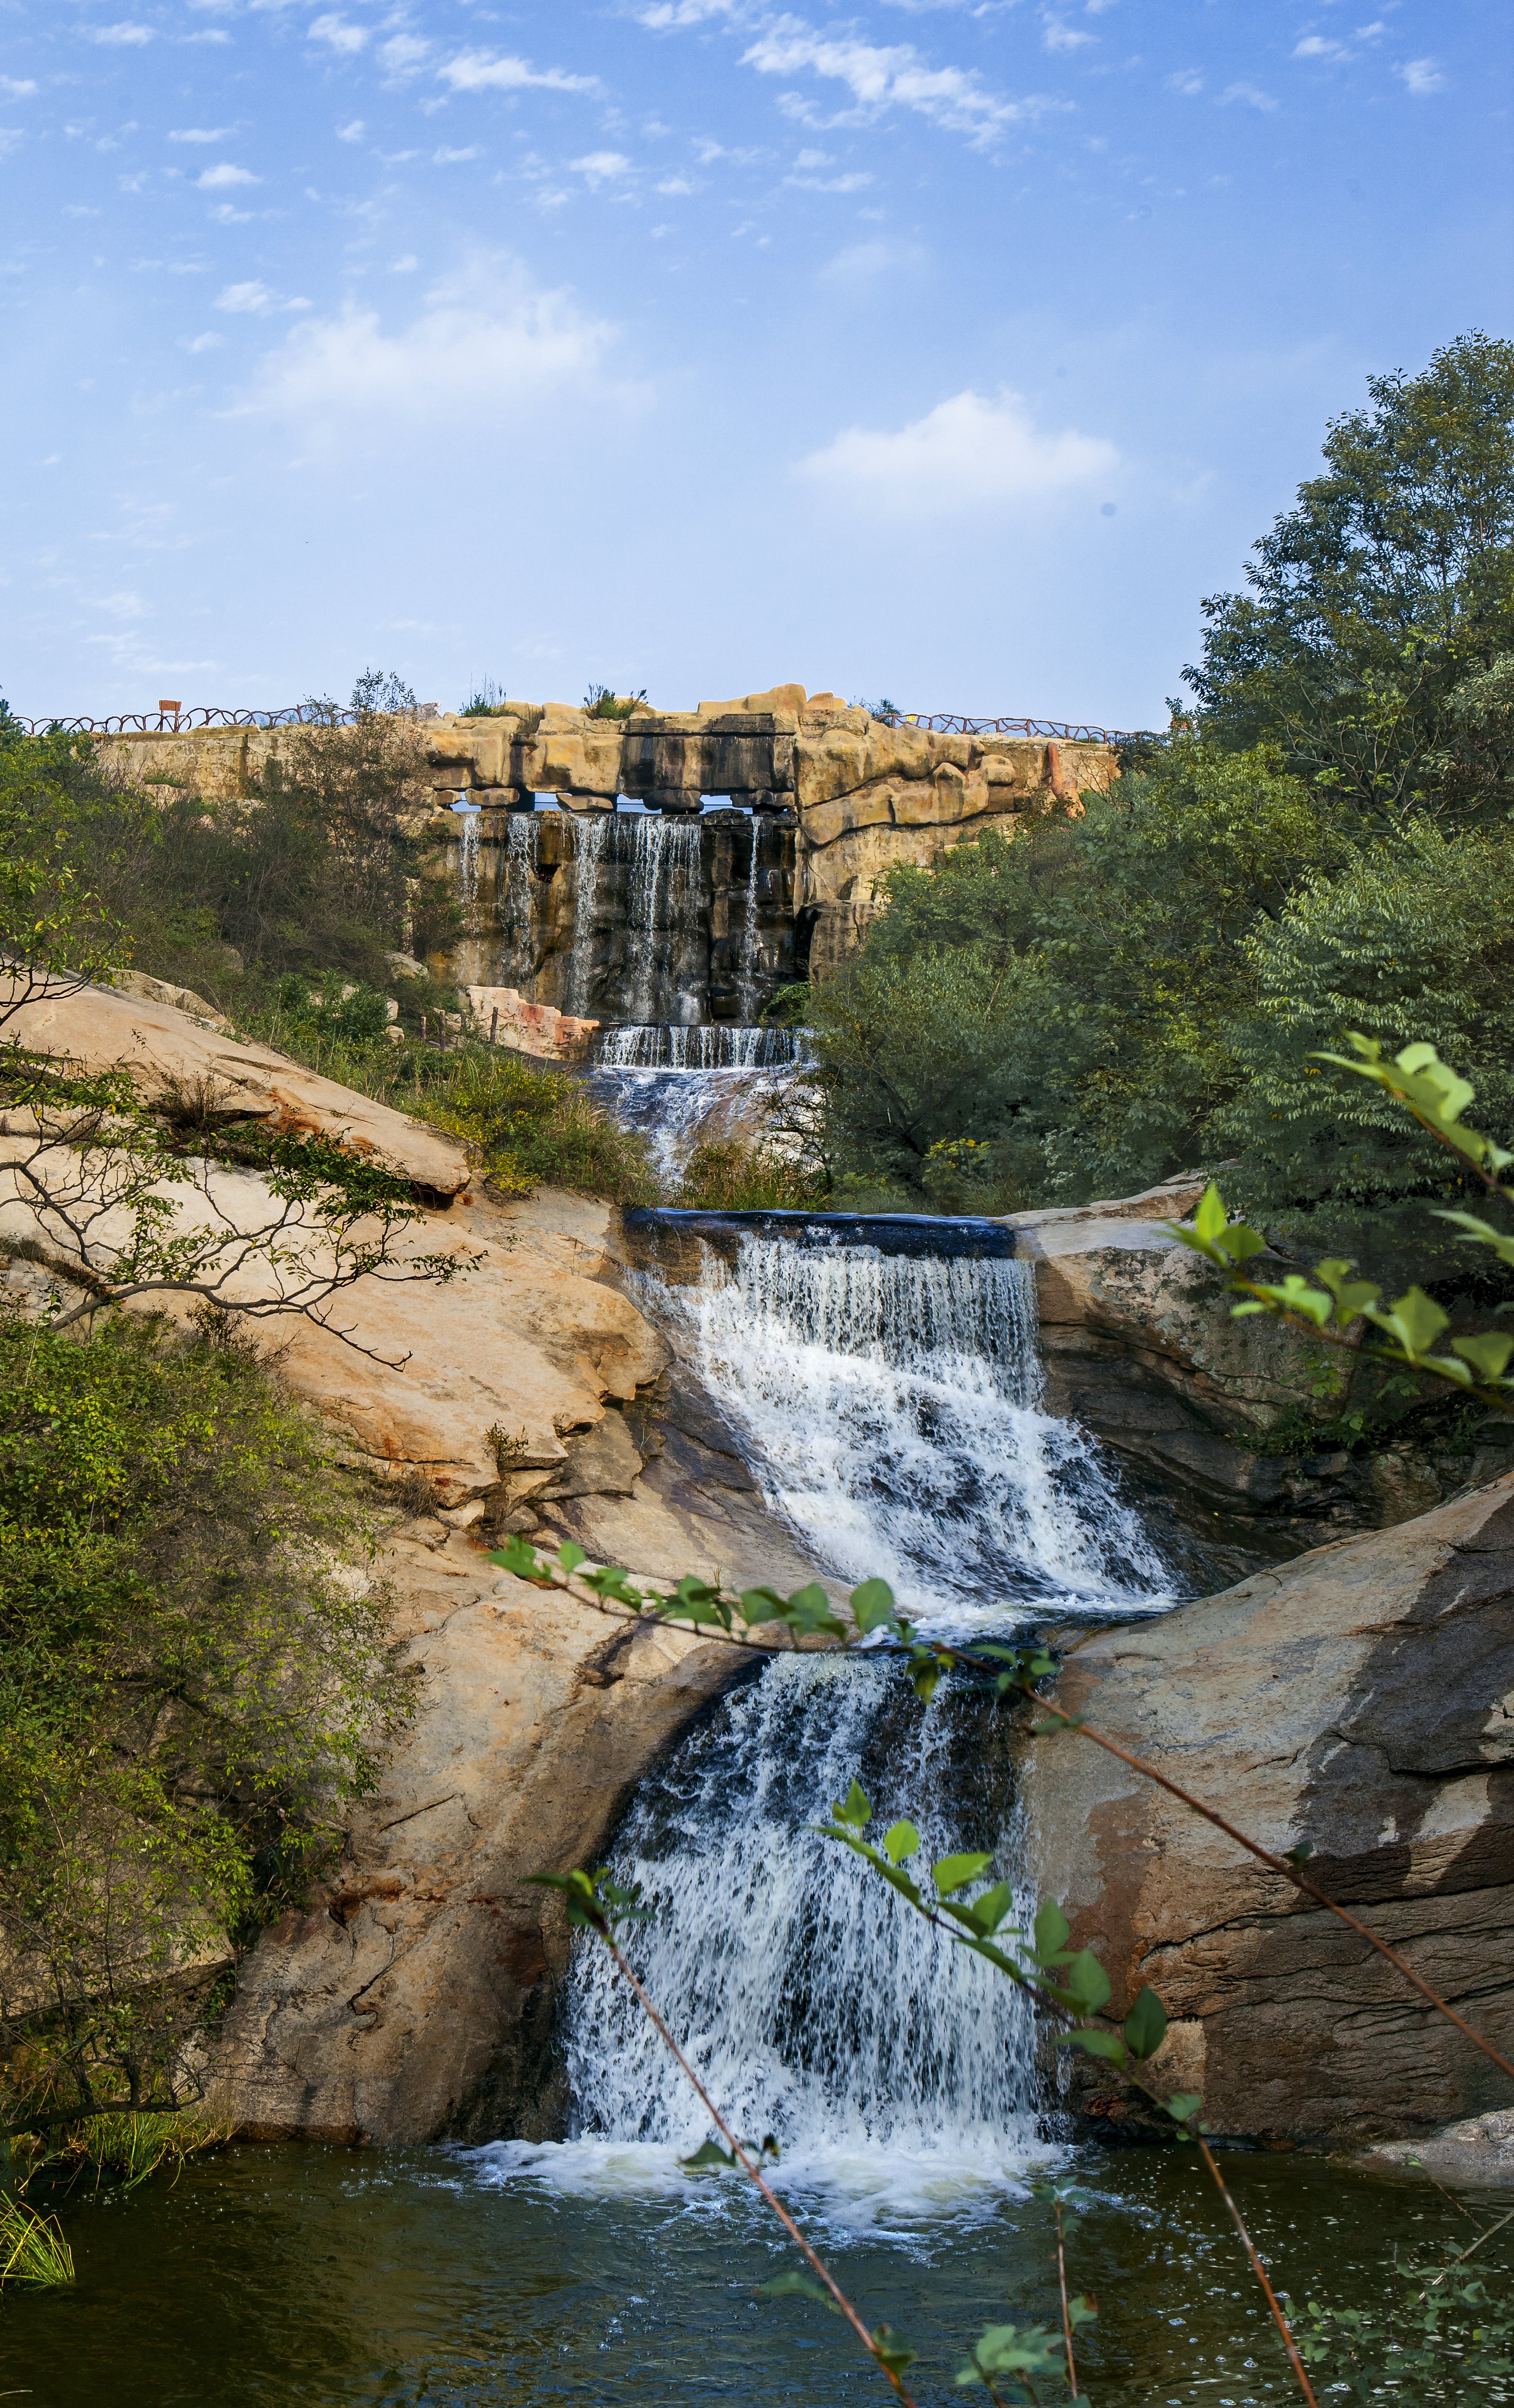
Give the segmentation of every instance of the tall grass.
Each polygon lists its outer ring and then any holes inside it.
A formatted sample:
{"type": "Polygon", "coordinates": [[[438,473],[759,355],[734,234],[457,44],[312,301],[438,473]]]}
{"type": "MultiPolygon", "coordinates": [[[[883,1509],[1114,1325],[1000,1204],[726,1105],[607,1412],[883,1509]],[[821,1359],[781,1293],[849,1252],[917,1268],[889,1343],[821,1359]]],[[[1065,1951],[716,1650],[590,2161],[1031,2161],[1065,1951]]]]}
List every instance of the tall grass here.
{"type": "Polygon", "coordinates": [[[73,2255],[54,2217],[41,2215],[18,2200],[0,2198],[0,2285],[10,2282],[35,2286],[50,2286],[70,2284],[76,2279],[73,2255]]]}

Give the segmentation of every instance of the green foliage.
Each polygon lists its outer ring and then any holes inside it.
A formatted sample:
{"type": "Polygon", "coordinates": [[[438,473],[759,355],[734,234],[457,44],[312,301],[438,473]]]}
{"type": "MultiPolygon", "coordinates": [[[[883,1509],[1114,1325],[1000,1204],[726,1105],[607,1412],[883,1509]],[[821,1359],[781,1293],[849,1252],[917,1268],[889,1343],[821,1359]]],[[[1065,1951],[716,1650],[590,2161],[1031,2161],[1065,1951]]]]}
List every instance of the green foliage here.
{"type": "Polygon", "coordinates": [[[825,1189],[821,1174],[766,1145],[734,1138],[707,1142],[694,1147],[684,1166],[673,1201],[680,1207],[726,1211],[803,1208],[817,1201],[825,1189]]]}
{"type": "Polygon", "coordinates": [[[50,2287],[69,2285],[76,2279],[72,2252],[54,2217],[41,2215],[20,2200],[0,2198],[0,2286],[10,2281],[30,2287],[50,2287]]]}
{"type": "Polygon", "coordinates": [[[1346,2395],[1366,2402],[1383,2398],[1386,2385],[1429,2408],[1461,2402],[1474,2396],[1500,2397],[1514,2370],[1514,2301],[1506,2280],[1495,2294],[1482,2280],[1460,2271],[1470,2249],[1437,2268],[1428,2263],[1406,2262],[1395,2267],[1396,2291],[1366,2306],[1328,2304],[1312,2298],[1307,2303],[1308,2323],[1296,2336],[1305,2364],[1323,2371],[1330,2376],[1332,2396],[1346,2395]]]}
{"type": "Polygon", "coordinates": [[[645,688],[621,697],[612,688],[602,684],[592,683],[584,698],[583,709],[589,716],[602,720],[623,721],[630,718],[637,707],[645,703],[647,697],[645,688]]]}
{"type": "MultiPolygon", "coordinates": [[[[644,1136],[624,1127],[601,1107],[571,1075],[532,1066],[507,1052],[486,1046],[468,1046],[423,1066],[407,1097],[407,1108],[477,1149],[485,1179],[505,1196],[525,1195],[544,1183],[623,1203],[650,1203],[661,1199],[644,1136]]],[[[398,1066],[387,1091],[399,1100],[398,1066]]]]}
{"type": "Polygon", "coordinates": [[[1206,733],[1235,746],[1276,737],[1301,775],[1352,795],[1363,808],[1396,816],[1417,802],[1465,815],[1507,805],[1507,672],[1490,689],[1482,682],[1514,646],[1514,344],[1471,333],[1439,350],[1420,376],[1378,375],[1368,379],[1369,406],[1331,423],[1324,443],[1326,473],[1300,486],[1297,503],[1257,545],[1247,595],[1222,594],[1207,601],[1203,666],[1185,672],[1200,702],[1206,733]]]}
{"type": "Polygon", "coordinates": [[[131,2106],[173,2107],[184,2094],[183,2046],[206,2011],[206,1988],[238,1937],[297,1895],[337,1835],[345,1799],[370,1784],[373,1747],[403,1712],[401,1691],[385,1663],[378,1610],[342,1570],[364,1559],[364,1531],[313,1431],[225,1326],[210,1323],[187,1344],[160,1327],[120,1319],[79,1342],[9,1315],[0,1323],[0,2072],[13,2126],[131,2106]]]}

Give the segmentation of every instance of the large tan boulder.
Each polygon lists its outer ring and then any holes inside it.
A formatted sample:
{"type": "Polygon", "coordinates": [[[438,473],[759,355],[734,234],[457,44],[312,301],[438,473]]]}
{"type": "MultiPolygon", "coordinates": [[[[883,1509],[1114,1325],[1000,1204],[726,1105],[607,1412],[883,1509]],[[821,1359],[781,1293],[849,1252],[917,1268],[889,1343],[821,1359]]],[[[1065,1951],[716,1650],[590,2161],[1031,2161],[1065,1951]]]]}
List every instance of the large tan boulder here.
{"type": "Polygon", "coordinates": [[[394,1110],[293,1063],[268,1047],[236,1040],[167,1003],[92,985],[74,987],[60,983],[14,1008],[3,1021],[5,1037],[37,1052],[64,1056],[91,1072],[124,1068],[147,1099],[173,1082],[187,1089],[198,1085],[221,1100],[226,1113],[258,1118],[276,1129],[322,1131],[379,1160],[427,1192],[450,1197],[468,1183],[468,1162],[461,1145],[394,1110]]]}
{"type": "MultiPolygon", "coordinates": [[[[1068,1640],[1056,1701],[1161,1769],[1274,1854],[1310,1842],[1309,1873],[1407,1956],[1427,1982],[1507,2055],[1514,2051],[1514,1476],[1402,1526],[1327,1546],[1157,1618],[1068,1640]]],[[[1173,2022],[1162,2071],[1175,2086],[1202,2090],[1210,2125],[1221,2133],[1340,2143],[1409,2135],[1513,2104],[1506,2079],[1363,1941],[1218,1831],[1085,1738],[1068,1734],[1019,1742],[1035,1886],[1061,1899],[1078,1945],[1093,1948],[1111,1977],[1118,2011],[1150,1983],[1173,2022]]],[[[1072,2100],[1093,2120],[1126,2113],[1095,2062],[1078,2061],[1072,2100]]]]}

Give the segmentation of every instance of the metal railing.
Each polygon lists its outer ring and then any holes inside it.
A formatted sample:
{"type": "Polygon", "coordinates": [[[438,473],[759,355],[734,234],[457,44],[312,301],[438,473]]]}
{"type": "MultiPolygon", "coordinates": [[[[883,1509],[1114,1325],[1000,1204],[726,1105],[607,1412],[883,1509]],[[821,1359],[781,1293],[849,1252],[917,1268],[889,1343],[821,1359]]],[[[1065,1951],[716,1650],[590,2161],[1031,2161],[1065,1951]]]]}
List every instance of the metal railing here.
{"type": "MultiPolygon", "coordinates": [[[[111,735],[181,733],[211,728],[267,728],[301,724],[351,724],[359,714],[350,710],[327,710],[304,704],[271,710],[227,710],[216,706],[167,711],[120,714],[102,718],[85,716],[25,718],[11,713],[9,723],[34,735],[50,732],[111,735]]],[[[1005,735],[1052,740],[1119,745],[1140,740],[1141,732],[1021,717],[978,718],[962,714],[901,712],[888,723],[917,727],[924,731],[973,735],[1005,735]]],[[[424,723],[435,715],[434,706],[423,706],[416,715],[424,723]]]]}

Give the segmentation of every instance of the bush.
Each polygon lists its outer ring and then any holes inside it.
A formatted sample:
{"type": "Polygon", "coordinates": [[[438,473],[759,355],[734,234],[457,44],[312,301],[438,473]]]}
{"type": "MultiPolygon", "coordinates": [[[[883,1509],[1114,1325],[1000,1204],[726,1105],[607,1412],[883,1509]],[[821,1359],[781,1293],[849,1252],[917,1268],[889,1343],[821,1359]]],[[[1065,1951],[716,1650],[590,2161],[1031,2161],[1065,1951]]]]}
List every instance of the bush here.
{"type": "Polygon", "coordinates": [[[661,1196],[644,1136],[626,1128],[588,1095],[580,1081],[566,1073],[538,1068],[498,1048],[470,1045],[442,1055],[419,1049],[407,1064],[393,1063],[387,1096],[462,1140],[476,1151],[486,1181],[504,1196],[523,1196],[543,1183],[627,1205],[657,1202],[661,1196]],[[407,1071],[414,1082],[405,1092],[407,1071]]]}
{"type": "Polygon", "coordinates": [[[721,1211],[800,1209],[817,1204],[824,1191],[821,1175],[759,1143],[751,1144],[734,1138],[697,1145],[691,1153],[673,1200],[678,1207],[721,1211]]]}
{"type": "Polygon", "coordinates": [[[183,2094],[183,2046],[206,2012],[207,1981],[266,1915],[298,1897],[339,1834],[344,1800],[371,1784],[371,1749],[403,1711],[376,1603],[350,1577],[368,1549],[363,1515],[334,1477],[328,1448],[225,1324],[210,1319],[191,1340],[121,1315],[81,1342],[8,1314],[0,1318],[0,1943],[7,1967],[0,2025],[10,2121],[177,2103],[183,2094]]]}

